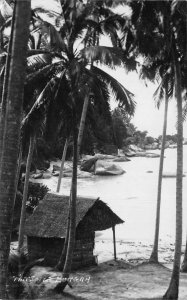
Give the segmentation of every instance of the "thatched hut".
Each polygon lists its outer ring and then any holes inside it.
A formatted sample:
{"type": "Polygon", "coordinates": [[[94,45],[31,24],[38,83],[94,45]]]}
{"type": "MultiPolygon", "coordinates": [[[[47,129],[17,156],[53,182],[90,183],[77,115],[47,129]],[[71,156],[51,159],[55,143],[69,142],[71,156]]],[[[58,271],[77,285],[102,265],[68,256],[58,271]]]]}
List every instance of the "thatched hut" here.
{"type": "MultiPolygon", "coordinates": [[[[35,210],[32,216],[26,221],[25,233],[27,236],[29,260],[33,260],[44,256],[46,265],[53,266],[58,262],[63,246],[65,239],[67,227],[69,204],[69,196],[64,196],[52,193],[48,193],[35,210]]],[[[94,247],[95,231],[101,231],[109,228],[113,229],[114,242],[115,242],[115,225],[124,222],[102,201],[98,198],[88,198],[78,197],[77,200],[76,234],[76,239],[73,258],[72,269],[76,269],[85,266],[96,264],[96,261],[93,253],[94,247]]],[[[114,244],[114,253],[116,258],[115,243],[114,244]]]]}

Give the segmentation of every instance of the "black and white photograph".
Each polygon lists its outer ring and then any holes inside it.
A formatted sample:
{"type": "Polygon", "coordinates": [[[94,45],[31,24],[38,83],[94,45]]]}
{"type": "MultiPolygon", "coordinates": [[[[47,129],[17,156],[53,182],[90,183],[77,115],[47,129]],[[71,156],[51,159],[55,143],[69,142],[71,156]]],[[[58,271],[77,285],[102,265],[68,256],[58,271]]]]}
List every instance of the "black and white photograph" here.
{"type": "Polygon", "coordinates": [[[0,0],[0,300],[162,300],[187,300],[187,0],[0,0]]]}

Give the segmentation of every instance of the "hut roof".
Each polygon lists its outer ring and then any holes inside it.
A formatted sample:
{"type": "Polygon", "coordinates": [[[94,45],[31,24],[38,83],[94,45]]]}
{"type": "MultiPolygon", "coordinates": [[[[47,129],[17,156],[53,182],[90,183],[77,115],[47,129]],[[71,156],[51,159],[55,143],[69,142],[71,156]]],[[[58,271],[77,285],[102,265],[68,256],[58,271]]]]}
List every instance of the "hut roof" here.
{"type": "MultiPolygon", "coordinates": [[[[58,194],[52,193],[48,193],[40,203],[33,213],[29,218],[26,223],[25,229],[25,233],[27,236],[44,237],[53,237],[64,238],[66,234],[67,223],[69,207],[69,196],[63,196],[58,194]]],[[[77,198],[76,227],[82,228],[86,228],[93,231],[98,231],[107,229],[117,224],[125,222],[119,218],[105,203],[98,198],[78,197],[77,198]]]]}

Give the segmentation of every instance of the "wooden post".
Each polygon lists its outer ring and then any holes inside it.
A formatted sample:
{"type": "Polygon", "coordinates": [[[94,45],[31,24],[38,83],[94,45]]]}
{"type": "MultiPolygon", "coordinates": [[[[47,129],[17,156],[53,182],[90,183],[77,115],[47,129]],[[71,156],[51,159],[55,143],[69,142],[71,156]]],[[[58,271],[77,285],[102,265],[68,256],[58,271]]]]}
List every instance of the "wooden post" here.
{"type": "Polygon", "coordinates": [[[116,260],[116,244],[115,231],[115,226],[112,226],[113,236],[114,252],[114,260],[116,260]]]}

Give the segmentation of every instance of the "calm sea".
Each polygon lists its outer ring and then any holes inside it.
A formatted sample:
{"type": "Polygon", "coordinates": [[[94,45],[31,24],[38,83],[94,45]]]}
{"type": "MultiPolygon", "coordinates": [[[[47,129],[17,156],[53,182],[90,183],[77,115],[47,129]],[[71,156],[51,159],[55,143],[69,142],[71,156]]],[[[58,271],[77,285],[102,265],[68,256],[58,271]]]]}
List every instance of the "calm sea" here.
{"type": "MultiPolygon", "coordinates": [[[[157,190],[159,158],[154,158],[132,157],[130,162],[117,163],[127,172],[119,176],[102,176],[86,179],[78,179],[78,194],[98,197],[109,205],[111,209],[125,221],[125,224],[116,226],[116,236],[117,240],[140,242],[153,242],[156,211],[157,190]]],[[[175,239],[175,218],[176,196],[176,178],[163,178],[162,193],[161,218],[160,225],[160,241],[166,243],[173,243],[175,239]]],[[[185,244],[185,240],[187,228],[187,146],[184,146],[184,173],[186,175],[183,179],[183,244],[185,244]]],[[[176,149],[166,149],[165,153],[164,172],[176,172],[176,149]]],[[[63,178],[61,191],[64,193],[69,192],[70,179],[63,178]]],[[[104,240],[111,239],[111,230],[106,230],[99,234],[104,240]]],[[[153,151],[158,153],[160,151],[153,151]]]]}

